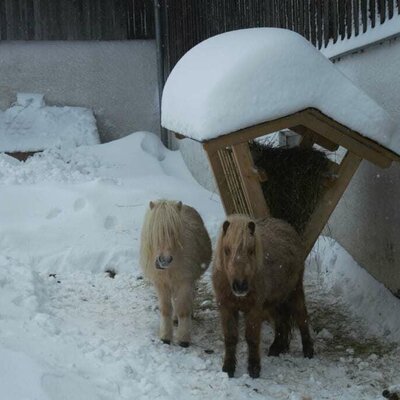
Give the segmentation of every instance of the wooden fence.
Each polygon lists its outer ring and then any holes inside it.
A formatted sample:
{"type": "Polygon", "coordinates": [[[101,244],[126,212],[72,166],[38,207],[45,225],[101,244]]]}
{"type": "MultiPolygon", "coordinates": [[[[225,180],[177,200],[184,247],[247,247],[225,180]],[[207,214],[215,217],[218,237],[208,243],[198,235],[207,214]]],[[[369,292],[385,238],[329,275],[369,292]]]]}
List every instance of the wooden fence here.
{"type": "Polygon", "coordinates": [[[286,28],[296,31],[304,36],[319,48],[326,46],[330,39],[334,41],[358,35],[384,22],[400,12],[400,0],[191,0],[159,0],[161,19],[161,47],[164,52],[163,57],[164,78],[166,78],[173,67],[186,51],[201,41],[216,34],[235,29],[266,26],[286,28]]]}
{"type": "Polygon", "coordinates": [[[154,7],[153,0],[0,0],[0,40],[110,40],[143,39],[154,38],[154,7]]]}

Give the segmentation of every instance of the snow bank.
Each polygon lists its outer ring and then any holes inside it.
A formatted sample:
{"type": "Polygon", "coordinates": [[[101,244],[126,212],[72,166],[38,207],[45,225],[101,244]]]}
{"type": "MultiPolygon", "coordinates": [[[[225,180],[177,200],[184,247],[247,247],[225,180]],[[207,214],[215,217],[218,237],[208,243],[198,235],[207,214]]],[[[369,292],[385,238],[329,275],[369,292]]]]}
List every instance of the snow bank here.
{"type": "Polygon", "coordinates": [[[95,118],[91,110],[79,107],[67,107],[45,106],[43,95],[37,94],[21,93],[17,95],[17,103],[5,111],[0,111],[0,152],[29,151],[36,151],[58,146],[66,146],[73,147],[100,143],[95,118]]]}
{"type": "Polygon", "coordinates": [[[330,291],[335,297],[343,299],[347,304],[352,315],[356,320],[360,315],[364,319],[364,323],[368,328],[368,334],[379,336],[394,342],[400,342],[400,320],[398,317],[400,302],[385,286],[377,281],[364,269],[360,267],[357,263],[345,249],[341,247],[339,243],[328,237],[320,237],[314,249],[309,258],[311,268],[319,269],[319,276],[323,281],[325,290],[330,291]]]}
{"type": "Polygon", "coordinates": [[[180,153],[167,150],[156,135],[148,132],[137,132],[119,140],[103,144],[76,148],[50,149],[35,155],[22,163],[9,156],[0,154],[0,184],[2,188],[0,199],[0,243],[7,248],[8,253],[26,259],[34,257],[41,270],[49,272],[72,271],[80,264],[85,270],[96,272],[118,267],[126,272],[131,271],[138,258],[136,245],[144,214],[150,200],[161,198],[178,199],[197,208],[214,228],[224,216],[218,197],[203,189],[193,178],[185,165],[180,153]],[[210,217],[215,213],[220,218],[210,217]]]}
{"type": "Polygon", "coordinates": [[[400,154],[400,133],[388,113],[357,87],[325,57],[305,39],[297,33],[287,30],[272,28],[254,28],[229,32],[215,36],[200,43],[185,54],[172,71],[165,85],[162,101],[162,125],[166,128],[197,140],[202,141],[266,121],[275,119],[313,106],[335,120],[400,154]]]}
{"type": "MultiPolygon", "coordinates": [[[[303,359],[299,335],[294,335],[290,353],[281,357],[262,357],[262,377],[257,380],[250,379],[246,371],[247,349],[243,335],[238,346],[238,367],[235,379],[230,379],[221,371],[223,344],[219,318],[210,288],[210,269],[199,284],[193,324],[193,345],[186,349],[174,344],[167,347],[157,339],[159,315],[154,289],[142,279],[138,259],[141,224],[150,199],[161,198],[179,199],[199,210],[214,241],[224,215],[219,198],[196,183],[188,172],[180,153],[165,149],[156,135],[146,132],[138,132],[113,142],[70,149],[50,149],[21,163],[3,154],[0,159],[0,400],[36,399],[67,400],[228,399],[311,399],[376,400],[383,389],[398,382],[398,353],[369,354],[376,350],[368,348],[367,356],[347,353],[347,347],[338,349],[345,341],[343,329],[336,328],[336,320],[328,314],[320,326],[326,329],[315,336],[316,356],[313,360],[303,359]],[[104,272],[109,269],[117,272],[113,280],[104,272]]],[[[356,265],[349,255],[334,242],[329,241],[307,267],[306,290],[312,325],[317,319],[314,314],[326,314],[326,306],[340,298],[356,316],[349,321],[349,329],[359,332],[353,342],[361,341],[372,332],[384,332],[383,343],[397,336],[399,302],[356,265]],[[322,284],[314,284],[309,275],[322,284]],[[378,331],[380,322],[384,328],[378,331]]],[[[272,330],[265,325],[262,337],[262,352],[272,343],[272,330]]]]}

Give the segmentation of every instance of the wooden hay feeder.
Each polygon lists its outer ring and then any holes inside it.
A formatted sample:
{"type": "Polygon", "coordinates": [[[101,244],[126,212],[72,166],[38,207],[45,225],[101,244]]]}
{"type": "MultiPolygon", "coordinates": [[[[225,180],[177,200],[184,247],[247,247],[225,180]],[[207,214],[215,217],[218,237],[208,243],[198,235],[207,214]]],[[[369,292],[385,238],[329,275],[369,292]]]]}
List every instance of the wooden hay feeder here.
{"type": "MultiPolygon", "coordinates": [[[[261,187],[261,182],[269,178],[261,171],[257,170],[254,165],[248,142],[258,137],[283,129],[288,128],[302,136],[300,146],[311,146],[317,144],[329,151],[334,151],[340,146],[344,147],[347,151],[340,164],[331,161],[330,166],[332,177],[309,221],[303,235],[308,255],[332,213],[363,158],[382,168],[388,168],[393,161],[400,161],[400,157],[389,150],[368,139],[326,116],[316,109],[309,108],[304,110],[278,119],[253,126],[202,143],[207,154],[226,214],[243,213],[259,219],[270,214],[261,187]]],[[[184,136],[177,134],[180,139],[184,136]]]]}
{"type": "MultiPolygon", "coordinates": [[[[191,124],[190,118],[197,119],[197,109],[201,117],[202,109],[209,109],[207,102],[213,102],[211,97],[198,98],[193,96],[194,107],[190,105],[190,91],[201,91],[202,87],[196,87],[196,83],[206,81],[191,62],[190,57],[196,65],[204,58],[205,70],[213,70],[209,64],[214,62],[213,67],[218,68],[223,60],[213,60],[211,56],[218,57],[218,52],[207,54],[205,43],[212,42],[211,48],[221,45],[220,51],[241,41],[240,31],[232,32],[214,37],[203,43],[200,49],[194,51],[194,57],[190,50],[177,67],[178,73],[185,74],[185,85],[181,84],[179,75],[172,73],[164,91],[162,115],[163,126],[174,132],[178,138],[189,137],[201,142],[209,160],[226,214],[241,213],[258,218],[269,216],[269,210],[260,184],[269,177],[255,167],[249,147],[249,141],[268,134],[287,128],[301,135],[300,146],[312,147],[315,143],[329,151],[336,151],[340,145],[347,151],[340,163],[329,162],[332,179],[328,183],[303,232],[303,237],[308,255],[360,164],[365,159],[382,168],[388,168],[393,161],[400,161],[396,146],[379,144],[372,129],[391,129],[395,125],[386,112],[337,71],[335,67],[326,59],[322,59],[318,51],[312,48],[312,54],[317,53],[314,60],[310,55],[309,44],[297,34],[277,29],[261,28],[243,31],[246,37],[250,31],[250,42],[261,43],[244,56],[251,60],[252,55],[251,51],[281,51],[285,44],[295,53],[293,71],[300,69],[299,76],[286,75],[283,80],[287,87],[282,87],[282,83],[275,77],[276,87],[271,79],[269,83],[272,112],[266,112],[264,122],[250,125],[244,128],[239,116],[236,122],[242,129],[229,131],[224,124],[225,119],[230,123],[236,116],[231,114],[223,115],[224,109],[216,111],[216,115],[210,114],[206,134],[196,133],[196,126],[191,124]],[[281,97],[274,98],[274,91],[289,90],[298,83],[300,87],[297,93],[304,89],[314,90],[312,99],[305,94],[300,111],[283,113],[277,118],[270,118],[275,114],[274,105],[281,97]],[[343,108],[349,107],[349,117],[343,115],[343,109],[338,112],[335,107],[329,107],[329,96],[323,96],[320,107],[315,107],[315,97],[319,92],[329,90],[335,93],[335,103],[344,91],[341,101],[343,108]],[[335,85],[340,86],[340,91],[330,87],[307,86],[307,80],[313,83],[313,75],[318,72],[326,73],[326,79],[337,78],[335,85]],[[372,121],[354,121],[352,113],[360,113],[362,119],[368,119],[368,112],[379,116],[372,121]],[[272,47],[267,44],[271,35],[273,44],[283,36],[283,44],[272,47]],[[182,100],[176,113],[171,98],[176,103],[177,93],[182,100]],[[307,73],[309,69],[313,69],[317,63],[316,72],[307,73]],[[215,132],[223,132],[214,135],[211,131],[214,126],[215,132]],[[307,54],[307,58],[302,59],[302,52],[307,54]],[[351,128],[346,124],[347,118],[350,122],[351,128]],[[334,116],[339,114],[340,123],[334,116]],[[188,134],[182,127],[188,127],[188,134]],[[362,133],[362,127],[369,131],[362,133]],[[190,86],[190,78],[195,83],[190,86]],[[193,68],[197,75],[193,77],[193,68]]],[[[236,102],[247,104],[234,99],[228,94],[224,106],[238,109],[236,102]]],[[[271,73],[280,74],[281,67],[268,69],[270,63],[262,67],[267,70],[266,77],[271,73]]],[[[235,68],[237,56],[229,60],[229,54],[224,53],[223,57],[228,58],[229,68],[235,68]]],[[[230,73],[222,68],[220,76],[222,80],[230,73]]],[[[270,59],[279,58],[280,53],[272,54],[270,59]]],[[[293,110],[297,105],[289,104],[287,110],[293,110]]],[[[209,94],[215,96],[215,92],[212,87],[209,94]]],[[[236,67],[243,70],[243,65],[239,63],[236,67]]],[[[214,74],[211,80],[217,81],[214,74]]],[[[250,72],[246,76],[254,77],[250,72]]],[[[246,106],[242,112],[246,115],[246,106]]],[[[253,112],[249,106],[247,112],[253,112]]],[[[251,95],[248,100],[251,104],[251,95]]]]}

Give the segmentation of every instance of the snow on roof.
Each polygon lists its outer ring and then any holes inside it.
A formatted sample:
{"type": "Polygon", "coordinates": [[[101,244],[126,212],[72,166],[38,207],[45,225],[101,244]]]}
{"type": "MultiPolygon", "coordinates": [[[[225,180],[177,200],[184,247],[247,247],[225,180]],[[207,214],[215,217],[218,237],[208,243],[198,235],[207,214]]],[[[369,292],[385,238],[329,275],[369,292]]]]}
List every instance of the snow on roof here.
{"type": "Polygon", "coordinates": [[[95,118],[91,110],[79,107],[67,107],[45,106],[43,95],[39,94],[19,93],[17,96],[17,103],[5,111],[0,111],[0,152],[23,152],[43,150],[48,148],[62,145],[75,147],[82,145],[88,145],[100,143],[95,118]]]}
{"type": "Polygon", "coordinates": [[[162,126],[168,129],[200,141],[211,139],[247,127],[297,112],[309,107],[317,108],[323,113],[350,128],[400,154],[400,132],[396,131],[396,125],[387,112],[355,85],[343,73],[304,38],[293,31],[274,28],[252,28],[224,33],[203,41],[185,54],[172,71],[165,85],[162,100],[162,126]]]}

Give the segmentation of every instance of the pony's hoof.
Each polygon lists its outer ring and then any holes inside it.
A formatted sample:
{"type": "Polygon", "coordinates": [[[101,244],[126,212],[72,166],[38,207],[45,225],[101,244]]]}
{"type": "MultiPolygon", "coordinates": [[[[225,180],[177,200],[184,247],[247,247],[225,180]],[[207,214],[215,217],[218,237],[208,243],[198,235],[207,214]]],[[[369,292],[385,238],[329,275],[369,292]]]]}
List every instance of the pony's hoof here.
{"type": "Polygon", "coordinates": [[[189,347],[190,343],[186,341],[183,341],[179,342],[179,344],[180,346],[185,348],[189,347]]]}
{"type": "Polygon", "coordinates": [[[273,343],[270,347],[268,352],[268,356],[277,357],[278,357],[283,353],[287,353],[289,349],[288,348],[287,346],[283,346],[273,343]]]}
{"type": "Polygon", "coordinates": [[[165,344],[170,345],[171,344],[171,340],[169,339],[161,339],[162,343],[165,344]]]}
{"type": "Polygon", "coordinates": [[[259,378],[261,369],[261,366],[256,364],[254,365],[249,365],[248,368],[248,372],[250,377],[254,379],[259,378]]]}
{"type": "Polygon", "coordinates": [[[312,345],[311,345],[304,348],[303,349],[304,358],[307,358],[312,359],[314,356],[314,349],[312,345]]]}
{"type": "Polygon", "coordinates": [[[234,376],[235,370],[235,366],[230,365],[226,365],[224,364],[222,368],[222,371],[226,373],[227,373],[229,378],[233,378],[234,376]]]}

